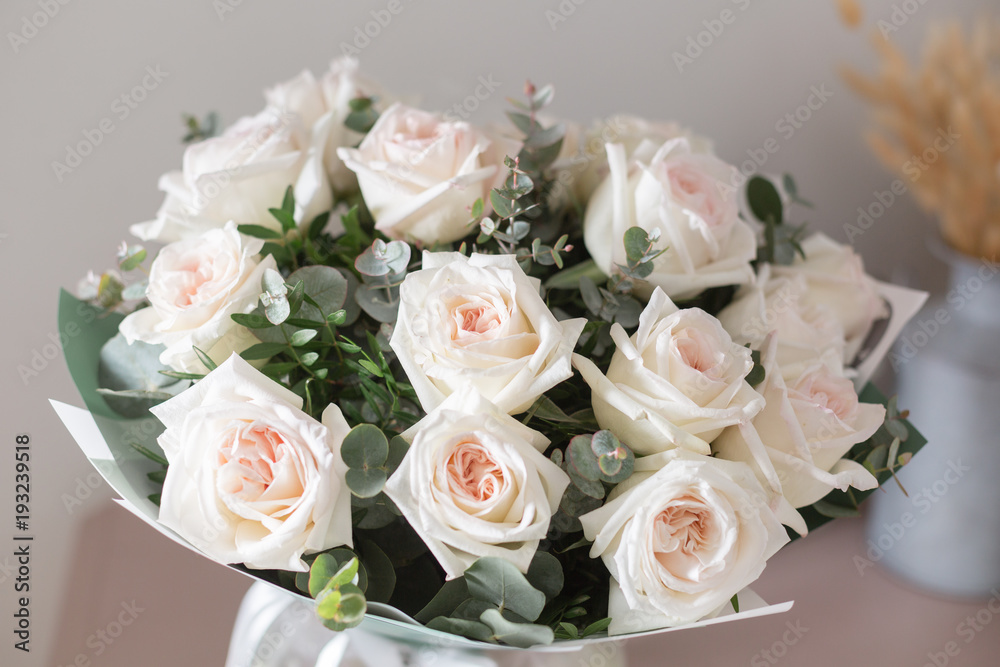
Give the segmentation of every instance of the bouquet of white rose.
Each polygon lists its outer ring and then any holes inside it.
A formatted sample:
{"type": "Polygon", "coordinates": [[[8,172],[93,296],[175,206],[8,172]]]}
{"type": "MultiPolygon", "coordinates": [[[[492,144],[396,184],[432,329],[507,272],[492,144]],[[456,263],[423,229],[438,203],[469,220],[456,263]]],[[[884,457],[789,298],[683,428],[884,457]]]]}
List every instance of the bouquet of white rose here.
{"type": "Polygon", "coordinates": [[[788,220],[787,212],[804,205],[791,178],[748,177],[713,154],[709,142],[672,126],[618,116],[586,129],[542,119],[553,90],[526,85],[526,102],[512,101],[512,130],[482,128],[396,103],[343,59],[319,80],[308,71],[268,91],[265,111],[238,121],[218,136],[192,117],[182,170],[161,177],[166,198],[155,220],[131,227],[142,241],[164,244],[156,253],[123,243],[117,269],[83,282],[80,301],[64,293],[60,309],[67,361],[89,411],[55,406],[89,456],[134,512],[208,557],[315,601],[318,614],[334,631],[358,625],[368,612],[388,634],[457,635],[479,642],[521,647],[655,630],[788,608],[766,606],[747,589],[782,545],[831,518],[856,514],[859,503],[924,443],[893,404],[865,383],[921,298],[869,278],[855,252],[788,220]]]}

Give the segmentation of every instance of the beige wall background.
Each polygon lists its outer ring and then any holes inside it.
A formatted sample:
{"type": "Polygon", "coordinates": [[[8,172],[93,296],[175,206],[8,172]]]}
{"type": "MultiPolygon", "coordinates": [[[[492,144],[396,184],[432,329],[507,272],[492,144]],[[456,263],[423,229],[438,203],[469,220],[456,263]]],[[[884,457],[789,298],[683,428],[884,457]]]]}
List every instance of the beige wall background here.
{"type": "MultiPolygon", "coordinates": [[[[802,194],[818,205],[807,219],[837,240],[847,241],[844,228],[896,178],[879,167],[861,140],[867,110],[841,85],[835,67],[848,62],[869,69],[875,64],[868,34],[877,19],[889,19],[896,3],[914,9],[892,37],[913,54],[929,21],[948,15],[970,20],[996,3],[985,0],[938,2],[862,0],[866,29],[852,32],[840,22],[833,0],[802,2],[767,0],[695,0],[653,3],[628,0],[520,0],[497,2],[402,0],[399,14],[385,13],[389,0],[354,2],[266,2],[262,0],[200,0],[150,1],[8,0],[0,5],[3,161],[0,182],[0,290],[2,294],[0,476],[0,653],[3,665],[52,665],[57,626],[74,564],[111,549],[107,562],[129,562],[130,545],[153,540],[152,532],[134,523],[134,532],[100,545],[88,529],[109,506],[107,488],[88,486],[89,466],[49,407],[47,398],[80,404],[57,348],[56,304],[58,287],[72,288],[88,270],[109,267],[130,223],[150,219],[160,203],[157,176],[181,164],[181,113],[218,111],[226,124],[262,108],[261,89],[309,67],[318,73],[349,44],[358,49],[364,70],[394,92],[420,94],[424,108],[447,110],[473,94],[482,77],[493,80],[497,90],[470,113],[474,123],[501,119],[506,96],[519,96],[525,78],[557,84],[553,113],[583,122],[621,110],[654,119],[674,119],[714,138],[719,155],[738,164],[774,137],[780,150],[768,158],[763,171],[795,174],[802,194]],[[18,433],[30,434],[32,446],[32,634],[30,655],[11,652],[13,495],[13,443],[18,433]],[[734,18],[680,72],[673,58],[725,11],[734,18]],[[831,95],[790,135],[778,125],[821,87],[831,95]],[[51,166],[96,129],[101,139],[72,171],[57,175],[51,166]],[[142,83],[151,67],[161,78],[132,109],[119,99],[142,83]],[[67,496],[82,501],[67,509],[67,496]]],[[[919,287],[940,288],[943,271],[924,248],[931,222],[906,198],[898,201],[855,243],[874,276],[919,287]]],[[[136,576],[158,577],[176,588],[186,585],[179,563],[138,568],[136,576]]],[[[184,637],[165,626],[153,651],[167,652],[184,637]]],[[[76,601],[69,613],[85,620],[93,614],[86,601],[76,601]]],[[[191,599],[191,616],[178,624],[198,622],[198,598],[191,599]]],[[[211,619],[227,635],[232,618],[211,619]]],[[[209,577],[198,594],[213,595],[209,577]]],[[[225,578],[227,590],[241,587],[225,578]]],[[[94,618],[95,628],[111,618],[94,618]]]]}

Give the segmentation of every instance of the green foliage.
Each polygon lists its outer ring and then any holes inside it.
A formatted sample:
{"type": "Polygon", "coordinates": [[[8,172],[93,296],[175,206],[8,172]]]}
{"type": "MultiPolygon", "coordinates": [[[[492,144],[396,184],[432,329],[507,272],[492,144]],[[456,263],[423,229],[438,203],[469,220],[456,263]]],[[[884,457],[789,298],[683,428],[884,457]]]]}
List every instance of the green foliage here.
{"type": "MultiPolygon", "coordinates": [[[[908,413],[898,409],[895,397],[887,399],[870,382],[859,394],[860,401],[868,403],[879,403],[886,406],[886,418],[882,426],[867,440],[854,446],[846,457],[863,465],[878,479],[880,486],[891,479],[906,493],[896,474],[926,443],[926,439],[907,421],[908,413]]],[[[860,504],[875,490],[863,491],[849,489],[845,492],[835,490],[813,505],[799,509],[810,531],[835,518],[859,516],[860,504]]]]}
{"type": "Polygon", "coordinates": [[[108,406],[121,416],[133,419],[147,417],[149,408],[170,398],[188,386],[189,382],[179,382],[177,378],[169,376],[163,372],[170,370],[158,361],[164,345],[152,345],[139,341],[129,344],[119,332],[101,347],[98,368],[98,393],[102,395],[108,406]]]}
{"type": "Polygon", "coordinates": [[[214,137],[218,133],[219,125],[219,117],[217,113],[213,111],[208,113],[201,122],[196,116],[189,114],[183,114],[183,121],[187,131],[181,142],[186,144],[197,142],[214,137]]]}
{"type": "Polygon", "coordinates": [[[416,617],[429,627],[492,643],[500,643],[523,648],[553,642],[554,631],[546,625],[534,623],[542,614],[547,601],[554,599],[562,588],[563,576],[562,567],[556,558],[544,552],[538,552],[532,563],[527,576],[506,560],[495,558],[480,558],[467,569],[462,578],[448,582],[416,617]]]}
{"type": "Polygon", "coordinates": [[[358,97],[350,100],[349,105],[350,111],[344,121],[344,125],[348,128],[358,133],[365,134],[373,127],[379,116],[378,112],[375,110],[374,105],[377,100],[373,97],[358,97]]]}
{"type": "Polygon", "coordinates": [[[766,379],[766,373],[761,360],[761,353],[757,350],[753,350],[751,353],[751,357],[753,362],[753,366],[751,370],[747,375],[745,379],[750,386],[755,388],[761,384],[766,379]]]}
{"type": "MultiPolygon", "coordinates": [[[[806,257],[800,243],[807,233],[807,224],[791,225],[785,219],[785,211],[781,196],[776,186],[767,178],[757,175],[749,180],[746,187],[747,199],[751,213],[763,225],[764,243],[758,250],[757,261],[783,265],[793,264],[796,255],[806,257]]],[[[798,198],[797,189],[791,177],[786,175],[783,184],[794,202],[809,204],[798,198]]]]}
{"type": "MultiPolygon", "coordinates": [[[[332,553],[321,553],[313,562],[310,569],[308,581],[308,592],[317,602],[317,613],[324,625],[332,630],[340,631],[355,627],[360,624],[367,609],[367,602],[362,588],[354,582],[359,575],[360,563],[357,557],[352,554],[348,560],[340,560],[332,553]]],[[[348,550],[338,550],[351,554],[348,550]]]]}

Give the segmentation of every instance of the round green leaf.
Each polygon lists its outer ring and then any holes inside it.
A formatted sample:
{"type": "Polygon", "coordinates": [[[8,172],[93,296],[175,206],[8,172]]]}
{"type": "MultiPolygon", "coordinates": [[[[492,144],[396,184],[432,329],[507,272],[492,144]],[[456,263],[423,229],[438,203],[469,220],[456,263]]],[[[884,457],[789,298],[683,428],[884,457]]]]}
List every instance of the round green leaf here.
{"type": "Polygon", "coordinates": [[[336,312],[344,307],[348,291],[348,281],[337,269],[325,266],[306,266],[289,275],[288,282],[294,284],[298,281],[302,281],[305,293],[320,305],[323,311],[323,316],[313,305],[304,302],[298,316],[306,319],[321,320],[327,315],[336,312]]]}
{"type": "Polygon", "coordinates": [[[471,596],[475,599],[490,603],[501,609],[507,609],[530,621],[536,620],[542,612],[546,600],[545,594],[533,587],[523,573],[511,563],[499,558],[485,557],[479,559],[465,571],[464,576],[471,596]]]}
{"type": "Polygon", "coordinates": [[[352,493],[362,498],[370,498],[380,493],[384,487],[387,480],[387,475],[385,471],[379,468],[351,468],[346,472],[345,480],[352,493]]]}
{"type": "Polygon", "coordinates": [[[377,468],[385,465],[389,452],[389,443],[383,432],[372,424],[360,424],[352,429],[345,438],[341,447],[341,455],[344,462],[349,468],[356,469],[377,468]]]}
{"type": "Polygon", "coordinates": [[[601,479],[601,471],[597,459],[598,453],[593,449],[592,436],[586,435],[581,435],[573,438],[567,448],[567,460],[571,471],[584,480],[595,481],[601,479]]]}
{"type": "Polygon", "coordinates": [[[779,224],[783,222],[783,204],[779,193],[770,180],[760,176],[753,176],[747,184],[747,197],[750,208],[756,218],[764,223],[769,220],[779,224]]]}

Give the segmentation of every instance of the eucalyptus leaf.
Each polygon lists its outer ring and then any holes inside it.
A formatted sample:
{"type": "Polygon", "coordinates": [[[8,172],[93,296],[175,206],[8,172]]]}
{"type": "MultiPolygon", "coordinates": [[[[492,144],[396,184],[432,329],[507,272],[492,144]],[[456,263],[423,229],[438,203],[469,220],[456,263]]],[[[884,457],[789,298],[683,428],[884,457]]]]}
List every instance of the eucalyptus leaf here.
{"type": "Polygon", "coordinates": [[[294,332],[290,337],[289,342],[294,347],[300,347],[310,342],[317,336],[318,332],[314,329],[301,329],[294,332]]]}
{"type": "Polygon", "coordinates": [[[543,593],[548,601],[552,600],[562,591],[564,584],[564,574],[562,565],[556,557],[546,551],[536,551],[526,575],[527,579],[532,586],[543,593]]]}
{"type": "Polygon", "coordinates": [[[540,615],[545,604],[545,595],[531,585],[525,576],[512,563],[499,558],[485,557],[479,559],[465,570],[464,577],[472,597],[495,605],[501,610],[508,609],[530,621],[534,621],[540,615]]]}
{"type": "Polygon", "coordinates": [[[398,313],[399,303],[398,299],[388,300],[384,288],[377,288],[369,286],[360,286],[355,293],[356,302],[365,312],[378,322],[395,323],[398,313]]]}
{"type": "Polygon", "coordinates": [[[145,298],[148,286],[148,282],[144,280],[143,281],[132,283],[126,286],[121,293],[121,299],[128,301],[133,301],[143,299],[145,298]]]}
{"type": "Polygon", "coordinates": [[[388,603],[392,595],[396,581],[395,570],[390,559],[376,543],[370,540],[363,540],[360,545],[365,566],[368,573],[368,586],[365,592],[366,598],[374,602],[388,603]]]}
{"type": "Polygon", "coordinates": [[[385,471],[379,468],[370,468],[366,469],[356,468],[351,468],[346,471],[345,478],[346,484],[355,495],[364,498],[369,498],[377,495],[382,491],[387,480],[387,475],[385,471]]]}
{"type": "Polygon", "coordinates": [[[598,480],[603,476],[598,463],[597,457],[592,447],[592,436],[586,435],[580,435],[573,438],[567,447],[566,458],[570,471],[585,480],[594,481],[598,480]]]}
{"type": "Polygon", "coordinates": [[[151,345],[139,341],[129,344],[119,332],[101,347],[97,372],[97,379],[99,390],[108,406],[121,416],[131,418],[147,418],[149,408],[174,395],[187,386],[188,382],[180,382],[162,372],[171,370],[159,362],[159,357],[164,349],[164,345],[151,345]]]}
{"type": "Polygon", "coordinates": [[[446,582],[426,605],[413,616],[418,621],[426,624],[432,619],[439,616],[447,617],[451,615],[462,603],[471,598],[464,578],[458,578],[446,582]]]}
{"type": "Polygon", "coordinates": [[[533,624],[515,623],[508,620],[498,611],[494,609],[488,609],[481,614],[480,621],[490,628],[494,639],[505,644],[520,648],[529,648],[533,646],[551,644],[554,639],[553,630],[547,626],[533,624]]]}
{"type": "Polygon", "coordinates": [[[318,303],[323,312],[322,314],[313,306],[309,304],[304,304],[298,316],[307,319],[321,321],[328,315],[343,308],[347,299],[348,289],[348,281],[341,272],[334,268],[325,266],[308,266],[297,270],[289,276],[288,281],[293,284],[302,280],[305,293],[318,303]]]}
{"type": "Polygon", "coordinates": [[[783,223],[783,204],[777,188],[767,179],[758,175],[752,177],[747,184],[747,197],[750,208],[756,218],[762,222],[771,221],[777,224],[783,223]]]}
{"type": "Polygon", "coordinates": [[[428,628],[473,639],[480,641],[491,641],[494,632],[489,627],[481,622],[450,618],[444,616],[440,616],[430,620],[426,625],[428,628]]]}
{"type": "Polygon", "coordinates": [[[821,500],[816,502],[812,506],[819,514],[831,518],[854,518],[860,516],[860,512],[857,508],[842,506],[821,500]]]}
{"type": "Polygon", "coordinates": [[[364,469],[381,467],[385,463],[389,453],[389,443],[384,433],[377,427],[372,424],[360,424],[352,429],[345,437],[341,447],[341,456],[344,462],[349,468],[362,470],[364,469]]]}

